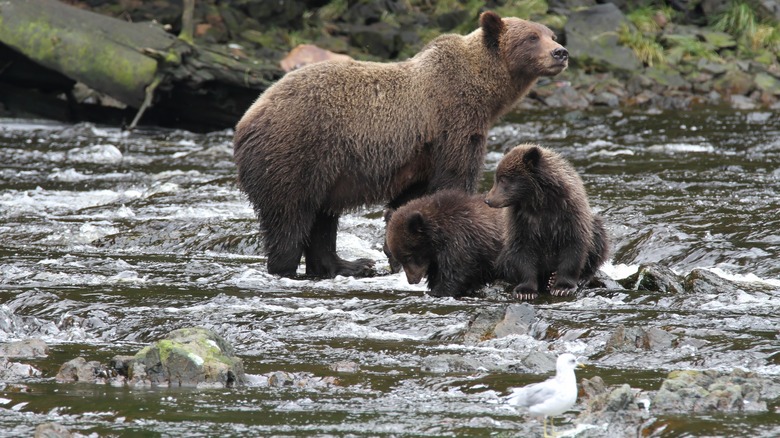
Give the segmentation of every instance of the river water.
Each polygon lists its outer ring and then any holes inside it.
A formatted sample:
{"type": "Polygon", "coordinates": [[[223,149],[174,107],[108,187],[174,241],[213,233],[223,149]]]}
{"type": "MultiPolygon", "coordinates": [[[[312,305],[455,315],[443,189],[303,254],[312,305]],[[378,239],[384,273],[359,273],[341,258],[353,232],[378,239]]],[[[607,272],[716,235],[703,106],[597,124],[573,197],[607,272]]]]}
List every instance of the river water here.
{"type": "MultiPolygon", "coordinates": [[[[534,304],[537,318],[548,327],[546,336],[513,336],[466,345],[463,337],[470,320],[483,308],[507,305],[492,299],[439,299],[425,296],[423,287],[407,285],[403,274],[315,281],[280,279],[266,274],[254,213],[236,185],[230,131],[207,134],[151,129],[128,133],[87,124],[67,125],[35,120],[0,120],[0,343],[39,336],[50,345],[48,358],[22,361],[40,368],[43,375],[0,390],[0,436],[31,436],[36,425],[54,420],[81,434],[105,436],[530,436],[541,433],[541,422],[519,414],[497,401],[507,388],[542,380],[551,373],[522,364],[530,352],[543,352],[552,358],[565,351],[589,357],[590,368],[578,372],[578,378],[601,376],[608,385],[627,384],[646,391],[657,390],[668,372],[680,369],[746,369],[780,382],[780,259],[780,113],[703,110],[662,113],[604,111],[531,113],[509,119],[492,131],[483,189],[488,190],[501,149],[523,142],[535,142],[556,149],[575,164],[587,185],[593,209],[603,216],[613,243],[611,260],[603,270],[614,279],[628,276],[642,263],[657,262],[684,276],[694,268],[705,268],[737,284],[721,294],[692,295],[671,304],[624,291],[588,291],[576,298],[542,299],[534,304]],[[222,390],[155,389],[56,383],[53,378],[61,364],[78,356],[107,363],[116,354],[131,354],[175,328],[198,325],[213,329],[233,344],[251,378],[248,387],[222,390]],[[605,342],[617,324],[661,328],[685,341],[685,348],[605,354],[605,342]],[[340,384],[326,387],[268,387],[261,375],[275,371],[308,372],[316,376],[338,376],[340,384]],[[343,361],[358,363],[357,373],[336,373],[329,365],[343,361]],[[462,367],[441,364],[454,357],[462,358],[462,367]]],[[[778,400],[769,400],[769,414],[659,416],[653,426],[661,436],[780,436],[778,400]]],[[[345,258],[372,257],[383,270],[381,206],[371,206],[341,218],[338,248],[345,258]]],[[[583,407],[582,400],[558,421],[559,432],[573,431],[583,407]]]]}

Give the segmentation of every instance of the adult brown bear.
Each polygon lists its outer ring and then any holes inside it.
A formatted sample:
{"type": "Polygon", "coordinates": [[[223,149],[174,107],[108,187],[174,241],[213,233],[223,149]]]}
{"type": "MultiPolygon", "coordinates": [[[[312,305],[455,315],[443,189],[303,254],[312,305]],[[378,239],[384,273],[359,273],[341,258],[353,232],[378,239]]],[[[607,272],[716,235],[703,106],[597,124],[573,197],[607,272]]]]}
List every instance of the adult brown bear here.
{"type": "Polygon", "coordinates": [[[238,169],[238,182],[258,213],[268,255],[268,273],[294,277],[302,255],[306,256],[306,274],[320,277],[372,275],[373,261],[365,259],[344,261],[336,254],[336,235],[340,213],[370,203],[386,202],[394,209],[411,199],[448,187],[475,192],[486,152],[486,137],[490,126],[533,86],[539,77],[557,75],[568,65],[568,51],[554,41],[554,34],[543,25],[515,18],[502,18],[490,11],[480,16],[480,28],[465,36],[448,34],[436,38],[411,60],[395,63],[344,61],[316,63],[289,73],[260,96],[237,124],[234,141],[234,156],[238,169]]]}

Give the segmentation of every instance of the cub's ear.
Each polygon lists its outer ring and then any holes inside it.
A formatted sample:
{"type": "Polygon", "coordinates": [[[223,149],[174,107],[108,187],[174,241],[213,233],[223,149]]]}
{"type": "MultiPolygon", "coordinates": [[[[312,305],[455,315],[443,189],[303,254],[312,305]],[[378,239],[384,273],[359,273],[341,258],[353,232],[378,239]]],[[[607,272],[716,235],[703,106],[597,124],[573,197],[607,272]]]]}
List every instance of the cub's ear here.
{"type": "Polygon", "coordinates": [[[415,211],[408,216],[406,224],[407,224],[407,229],[410,233],[417,234],[422,234],[424,231],[426,226],[426,222],[424,217],[421,212],[415,211]]]}
{"type": "Polygon", "coordinates": [[[482,28],[484,41],[486,45],[489,49],[498,49],[499,46],[500,36],[503,31],[505,26],[500,16],[494,12],[490,11],[485,11],[480,16],[480,27],[482,28]]]}
{"type": "Polygon", "coordinates": [[[523,162],[527,168],[536,168],[538,165],[541,158],[542,153],[541,149],[537,146],[533,146],[527,150],[523,156],[523,162]]]}

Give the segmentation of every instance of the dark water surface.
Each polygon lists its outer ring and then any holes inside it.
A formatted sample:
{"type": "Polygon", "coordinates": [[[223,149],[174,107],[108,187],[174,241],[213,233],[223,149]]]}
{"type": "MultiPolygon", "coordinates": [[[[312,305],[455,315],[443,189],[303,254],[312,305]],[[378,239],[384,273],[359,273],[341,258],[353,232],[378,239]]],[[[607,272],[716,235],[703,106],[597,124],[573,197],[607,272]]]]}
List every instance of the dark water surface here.
{"type": "MultiPolygon", "coordinates": [[[[600,376],[611,386],[624,383],[646,391],[657,390],[668,371],[683,369],[747,369],[780,382],[780,259],[780,114],[776,112],[692,111],[660,114],[608,112],[526,114],[493,129],[483,189],[487,190],[502,148],[533,141],[557,150],[574,163],[586,182],[594,209],[605,217],[614,252],[605,272],[615,278],[626,277],[641,263],[658,262],[682,274],[704,267],[740,286],[721,293],[650,299],[641,293],[591,292],[574,299],[544,299],[534,304],[540,323],[549,325],[545,339],[517,335],[466,346],[462,338],[470,319],[483,307],[506,305],[495,301],[439,299],[425,296],[422,287],[408,285],[402,274],[363,279],[341,278],[324,281],[283,280],[266,274],[254,213],[235,185],[230,131],[202,135],[179,131],[145,130],[129,135],[112,128],[0,119],[0,343],[39,336],[51,346],[49,358],[23,361],[39,368],[44,376],[0,388],[0,436],[30,436],[37,424],[55,420],[81,433],[105,436],[492,436],[531,436],[541,433],[541,424],[497,402],[507,388],[540,380],[550,374],[529,368],[521,362],[530,352],[541,351],[553,356],[566,351],[590,357],[591,367],[578,373],[578,378],[600,376]],[[234,345],[252,381],[246,388],[222,390],[155,389],[55,383],[53,377],[62,363],[78,356],[106,363],[115,354],[131,354],[175,328],[197,325],[212,328],[234,345]],[[668,350],[604,353],[604,344],[617,325],[663,328],[685,342],[668,350]],[[267,387],[260,375],[281,370],[340,377],[341,385],[327,388],[267,387]],[[340,375],[328,367],[338,361],[358,362],[360,372],[340,375]],[[478,366],[460,369],[439,365],[452,354],[478,366]]],[[[654,428],[666,427],[661,436],[780,436],[780,416],[775,399],[769,413],[657,417],[654,428]]],[[[381,205],[342,217],[338,246],[344,258],[372,257],[383,269],[381,205]]],[[[573,431],[577,414],[583,410],[582,400],[559,421],[559,432],[573,431]]]]}

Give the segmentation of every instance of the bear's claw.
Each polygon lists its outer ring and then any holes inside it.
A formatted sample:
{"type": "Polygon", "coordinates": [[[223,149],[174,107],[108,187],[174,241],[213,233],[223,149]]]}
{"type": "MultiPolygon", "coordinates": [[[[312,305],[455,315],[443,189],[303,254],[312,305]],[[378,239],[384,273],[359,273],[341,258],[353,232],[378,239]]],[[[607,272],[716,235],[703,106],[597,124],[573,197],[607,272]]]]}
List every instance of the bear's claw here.
{"type": "Polygon", "coordinates": [[[575,289],[552,288],[550,292],[552,296],[564,297],[573,295],[575,291],[575,289]]]}

